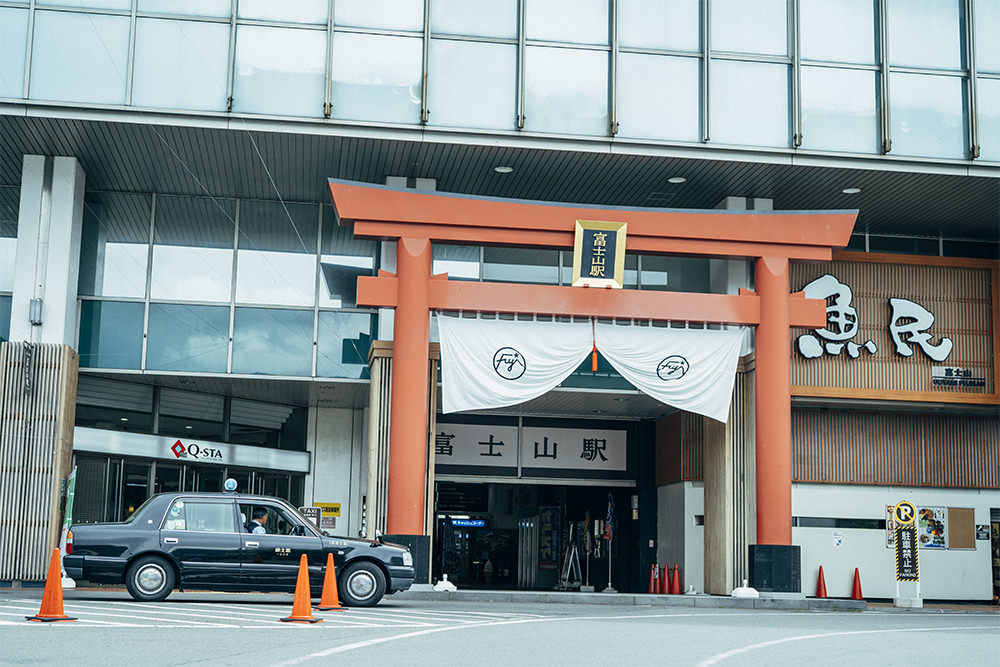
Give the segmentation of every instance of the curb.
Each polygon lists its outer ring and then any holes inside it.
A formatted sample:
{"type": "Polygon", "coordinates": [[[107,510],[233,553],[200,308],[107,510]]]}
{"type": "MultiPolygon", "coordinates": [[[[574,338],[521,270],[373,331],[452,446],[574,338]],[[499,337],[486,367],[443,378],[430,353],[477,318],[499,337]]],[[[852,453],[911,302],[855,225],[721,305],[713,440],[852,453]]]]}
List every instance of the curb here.
{"type": "Polygon", "coordinates": [[[870,609],[864,600],[817,599],[737,598],[699,594],[689,595],[614,594],[534,591],[529,592],[469,590],[452,592],[422,591],[404,591],[393,594],[393,599],[432,601],[511,603],[582,604],[617,606],[682,607],[717,608],[808,610],[835,611],[864,611],[870,609]]]}

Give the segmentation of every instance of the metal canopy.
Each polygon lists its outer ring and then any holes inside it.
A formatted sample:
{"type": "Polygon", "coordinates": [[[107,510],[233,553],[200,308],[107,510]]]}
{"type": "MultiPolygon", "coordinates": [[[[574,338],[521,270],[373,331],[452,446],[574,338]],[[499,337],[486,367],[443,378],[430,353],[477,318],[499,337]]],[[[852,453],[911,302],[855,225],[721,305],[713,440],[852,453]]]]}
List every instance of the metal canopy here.
{"type": "Polygon", "coordinates": [[[561,140],[532,136],[454,135],[408,130],[317,126],[307,123],[217,123],[219,127],[195,127],[195,120],[94,112],[84,121],[73,110],[50,110],[51,116],[0,115],[0,185],[18,185],[23,154],[73,155],[79,158],[87,175],[87,189],[250,198],[327,203],[326,178],[384,183],[387,176],[436,179],[438,191],[478,195],[578,203],[591,205],[713,209],[726,196],[771,198],[776,210],[860,209],[856,232],[996,241],[1000,235],[1000,169],[965,162],[945,164],[919,160],[843,158],[784,152],[718,150],[702,147],[661,147],[602,140],[561,140]],[[669,184],[667,178],[686,177],[685,184],[669,184]],[[512,173],[495,173],[496,166],[511,166],[512,173]],[[861,188],[861,194],[842,194],[849,187],[861,188]]]}

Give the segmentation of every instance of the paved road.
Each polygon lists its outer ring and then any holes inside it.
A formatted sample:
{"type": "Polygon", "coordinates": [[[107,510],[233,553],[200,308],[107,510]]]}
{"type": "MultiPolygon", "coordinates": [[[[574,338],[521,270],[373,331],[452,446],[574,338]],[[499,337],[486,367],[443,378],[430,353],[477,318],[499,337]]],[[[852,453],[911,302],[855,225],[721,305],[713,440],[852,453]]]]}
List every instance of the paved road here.
{"type": "Polygon", "coordinates": [[[38,610],[39,595],[22,591],[0,593],[0,664],[163,665],[263,665],[336,664],[457,665],[695,665],[699,667],[773,664],[848,665],[997,665],[1000,660],[1000,614],[931,614],[776,612],[759,610],[679,609],[586,605],[447,603],[387,599],[375,609],[318,614],[325,622],[313,625],[285,624],[277,620],[290,612],[290,596],[175,594],[164,603],[136,603],[119,593],[69,593],[65,603],[66,614],[81,618],[76,623],[34,624],[22,619],[38,610]]]}

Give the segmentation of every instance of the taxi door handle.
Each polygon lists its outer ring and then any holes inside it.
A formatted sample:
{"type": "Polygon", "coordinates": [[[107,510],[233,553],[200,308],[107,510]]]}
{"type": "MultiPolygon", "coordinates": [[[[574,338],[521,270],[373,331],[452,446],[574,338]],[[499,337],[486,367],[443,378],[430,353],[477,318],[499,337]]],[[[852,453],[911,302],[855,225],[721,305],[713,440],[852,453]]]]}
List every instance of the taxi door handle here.
{"type": "Polygon", "coordinates": [[[178,543],[178,539],[177,538],[167,537],[168,538],[164,538],[164,542],[168,544],[174,544],[178,543]]]}
{"type": "Polygon", "coordinates": [[[251,547],[257,547],[259,546],[259,542],[255,541],[247,541],[244,546],[251,547]]]}

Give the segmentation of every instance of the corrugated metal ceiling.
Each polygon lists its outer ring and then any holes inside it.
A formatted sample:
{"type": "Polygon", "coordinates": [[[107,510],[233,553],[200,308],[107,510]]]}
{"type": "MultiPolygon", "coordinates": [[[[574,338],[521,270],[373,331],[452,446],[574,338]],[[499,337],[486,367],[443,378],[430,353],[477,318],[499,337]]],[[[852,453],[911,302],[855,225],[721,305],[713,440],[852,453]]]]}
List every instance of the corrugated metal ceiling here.
{"type": "Polygon", "coordinates": [[[436,179],[440,191],[603,205],[712,208],[725,196],[773,198],[775,209],[861,209],[857,229],[874,233],[996,240],[1000,231],[1000,179],[908,171],[823,167],[637,154],[621,144],[612,152],[517,147],[425,141],[221,129],[16,116],[0,116],[0,184],[18,184],[23,154],[76,155],[87,173],[87,189],[269,199],[281,198],[291,201],[327,201],[326,177],[382,183],[388,175],[436,179]],[[688,182],[674,186],[666,181],[673,176],[685,176],[688,182]],[[512,174],[497,174],[494,166],[512,166],[512,174]],[[860,195],[843,195],[844,187],[862,188],[860,195]]]}

